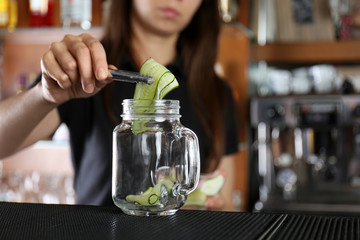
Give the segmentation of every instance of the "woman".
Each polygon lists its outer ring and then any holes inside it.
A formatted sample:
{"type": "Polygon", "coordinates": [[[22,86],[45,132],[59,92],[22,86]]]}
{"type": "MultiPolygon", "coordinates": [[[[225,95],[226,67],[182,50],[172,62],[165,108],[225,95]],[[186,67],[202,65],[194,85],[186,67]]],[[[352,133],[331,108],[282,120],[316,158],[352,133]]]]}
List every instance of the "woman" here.
{"type": "Polygon", "coordinates": [[[24,93],[16,96],[0,103],[0,158],[13,153],[42,139],[49,139],[62,121],[69,126],[73,164],[75,171],[75,187],[78,204],[112,205],[111,194],[111,137],[113,128],[120,120],[121,101],[125,98],[132,98],[135,86],[128,83],[111,82],[107,80],[108,68],[113,68],[110,64],[125,70],[137,71],[143,62],[150,57],[169,68],[175,75],[180,84],[179,88],[169,93],[167,98],[180,100],[182,118],[181,123],[195,131],[199,138],[201,150],[202,172],[211,172],[216,169],[223,154],[236,151],[236,133],[234,121],[225,124],[224,119],[233,120],[233,116],[226,115],[225,108],[226,97],[231,96],[224,82],[215,75],[214,69],[217,41],[220,26],[216,0],[125,0],[112,2],[109,18],[102,43],[86,33],[78,36],[66,35],[61,42],[52,43],[50,48],[43,56],[41,63],[42,74],[40,82],[24,93]]]}

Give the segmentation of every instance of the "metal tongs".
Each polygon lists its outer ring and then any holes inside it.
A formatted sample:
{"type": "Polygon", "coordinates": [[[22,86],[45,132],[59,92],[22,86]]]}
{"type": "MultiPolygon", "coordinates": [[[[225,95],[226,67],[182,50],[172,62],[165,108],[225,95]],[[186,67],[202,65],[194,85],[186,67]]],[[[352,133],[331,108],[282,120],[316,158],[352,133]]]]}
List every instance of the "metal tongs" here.
{"type": "Polygon", "coordinates": [[[110,69],[109,71],[111,75],[111,76],[108,77],[108,79],[118,81],[134,83],[140,83],[151,84],[155,81],[154,80],[152,77],[144,75],[142,75],[136,72],[121,70],[114,70],[110,69]]]}

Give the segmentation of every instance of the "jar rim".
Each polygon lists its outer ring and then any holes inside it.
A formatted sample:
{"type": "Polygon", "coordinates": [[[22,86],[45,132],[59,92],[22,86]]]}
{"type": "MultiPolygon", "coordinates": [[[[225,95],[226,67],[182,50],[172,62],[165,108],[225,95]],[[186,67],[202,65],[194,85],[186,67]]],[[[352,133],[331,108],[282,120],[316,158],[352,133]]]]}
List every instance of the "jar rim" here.
{"type": "Polygon", "coordinates": [[[149,99],[124,99],[122,104],[123,106],[123,114],[120,116],[124,119],[141,118],[148,118],[161,117],[173,119],[176,118],[180,118],[179,109],[180,109],[179,100],[167,99],[155,99],[157,100],[149,99]]]}
{"type": "Polygon", "coordinates": [[[141,103],[147,103],[151,102],[156,104],[154,105],[163,105],[161,104],[170,105],[179,105],[179,100],[169,99],[124,99],[122,104],[133,104],[137,103],[141,105],[141,103]]]}

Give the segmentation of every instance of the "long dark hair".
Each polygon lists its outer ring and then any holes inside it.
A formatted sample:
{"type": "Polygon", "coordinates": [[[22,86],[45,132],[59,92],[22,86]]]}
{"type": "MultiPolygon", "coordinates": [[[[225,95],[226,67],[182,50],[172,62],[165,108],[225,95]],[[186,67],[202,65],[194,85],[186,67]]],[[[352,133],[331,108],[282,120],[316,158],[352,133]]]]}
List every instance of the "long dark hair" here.
{"type": "MultiPolygon", "coordinates": [[[[207,136],[210,141],[209,156],[202,168],[202,172],[209,172],[214,170],[218,166],[220,159],[224,152],[224,125],[223,121],[224,101],[224,83],[215,75],[214,66],[217,55],[217,51],[218,37],[221,25],[218,10],[218,0],[203,0],[191,23],[181,32],[178,42],[178,54],[182,57],[184,64],[184,76],[187,80],[189,92],[192,102],[197,110],[200,119],[206,131],[207,136]]],[[[112,1],[112,5],[110,9],[109,20],[105,28],[105,34],[102,42],[107,53],[109,62],[113,64],[120,64],[121,60],[119,56],[126,54],[130,56],[130,37],[132,33],[130,21],[130,16],[132,5],[131,0],[122,0],[118,1],[112,1]]]]}

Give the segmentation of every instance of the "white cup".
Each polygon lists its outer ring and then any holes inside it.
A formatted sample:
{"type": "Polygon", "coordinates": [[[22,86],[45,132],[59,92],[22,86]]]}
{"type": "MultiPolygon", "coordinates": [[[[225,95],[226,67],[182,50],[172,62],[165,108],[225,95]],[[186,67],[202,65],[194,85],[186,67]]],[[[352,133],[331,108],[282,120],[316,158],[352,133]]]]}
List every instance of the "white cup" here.
{"type": "Polygon", "coordinates": [[[336,70],[333,66],[329,65],[324,64],[320,65],[316,65],[309,68],[309,73],[313,81],[314,89],[317,93],[331,93],[334,89],[334,87],[335,81],[337,77],[337,72],[336,70]]]}
{"type": "Polygon", "coordinates": [[[291,93],[291,84],[292,76],[290,71],[286,70],[272,69],[269,74],[269,80],[272,91],[275,95],[287,95],[291,93]]]}
{"type": "Polygon", "coordinates": [[[298,94],[307,94],[311,92],[312,88],[312,83],[310,79],[309,74],[308,68],[302,67],[303,68],[294,69],[292,73],[293,73],[292,84],[292,89],[293,93],[298,94]]]}

